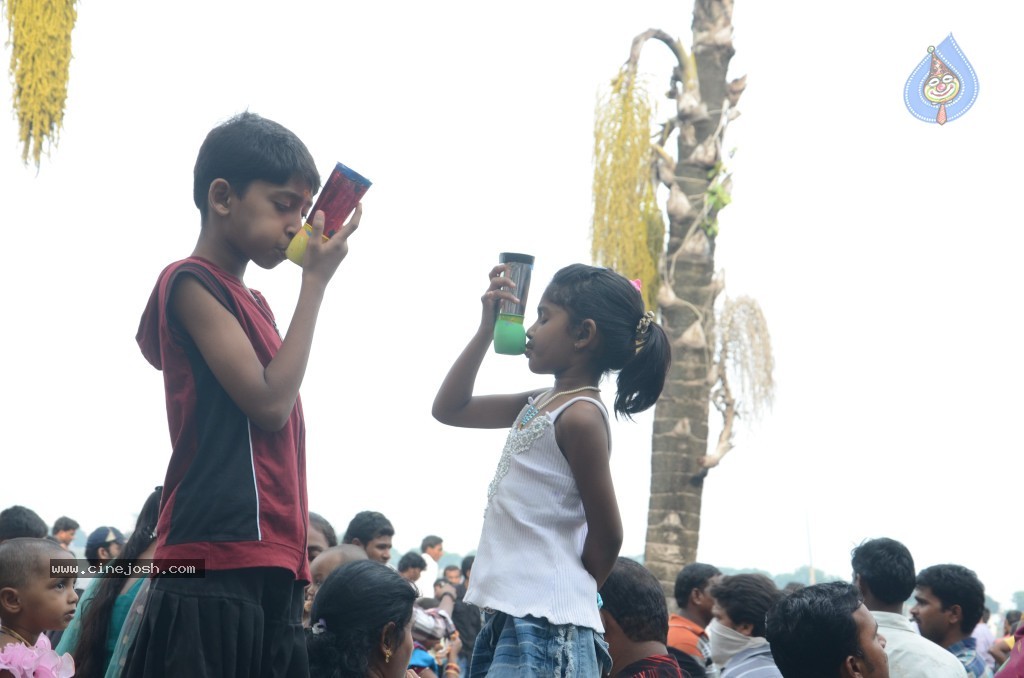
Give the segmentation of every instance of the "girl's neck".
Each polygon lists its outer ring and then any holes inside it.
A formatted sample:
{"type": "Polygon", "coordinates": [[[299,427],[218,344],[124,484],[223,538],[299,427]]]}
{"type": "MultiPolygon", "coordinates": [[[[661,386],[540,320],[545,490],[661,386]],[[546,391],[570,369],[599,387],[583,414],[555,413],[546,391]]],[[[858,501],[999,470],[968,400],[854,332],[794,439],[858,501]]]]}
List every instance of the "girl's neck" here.
{"type": "MultiPolygon", "coordinates": [[[[12,641],[31,647],[35,646],[41,631],[32,631],[24,628],[19,625],[16,619],[13,620],[8,617],[0,625],[0,633],[7,637],[12,641]]],[[[4,645],[9,644],[5,642],[0,644],[4,645]]]]}

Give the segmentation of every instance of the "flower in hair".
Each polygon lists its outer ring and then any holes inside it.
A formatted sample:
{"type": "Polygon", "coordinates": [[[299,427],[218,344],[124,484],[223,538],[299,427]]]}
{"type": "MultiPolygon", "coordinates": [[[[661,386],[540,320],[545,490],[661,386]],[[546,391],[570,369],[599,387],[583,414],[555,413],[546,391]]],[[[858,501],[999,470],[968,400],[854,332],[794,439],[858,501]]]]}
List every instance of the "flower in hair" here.
{"type": "Polygon", "coordinates": [[[322,617],[316,623],[312,625],[311,629],[312,635],[319,635],[326,631],[327,629],[325,621],[322,617]]]}
{"type": "Polygon", "coordinates": [[[629,282],[638,292],[642,293],[642,280],[638,278],[629,282]]]}

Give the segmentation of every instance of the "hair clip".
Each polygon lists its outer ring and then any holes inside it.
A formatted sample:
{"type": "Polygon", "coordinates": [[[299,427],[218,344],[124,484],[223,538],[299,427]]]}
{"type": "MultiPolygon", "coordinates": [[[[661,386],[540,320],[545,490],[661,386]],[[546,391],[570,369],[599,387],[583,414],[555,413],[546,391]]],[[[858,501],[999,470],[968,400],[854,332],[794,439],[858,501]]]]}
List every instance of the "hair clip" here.
{"type": "Polygon", "coordinates": [[[327,630],[325,620],[322,618],[312,625],[311,630],[312,635],[319,635],[327,630]]]}

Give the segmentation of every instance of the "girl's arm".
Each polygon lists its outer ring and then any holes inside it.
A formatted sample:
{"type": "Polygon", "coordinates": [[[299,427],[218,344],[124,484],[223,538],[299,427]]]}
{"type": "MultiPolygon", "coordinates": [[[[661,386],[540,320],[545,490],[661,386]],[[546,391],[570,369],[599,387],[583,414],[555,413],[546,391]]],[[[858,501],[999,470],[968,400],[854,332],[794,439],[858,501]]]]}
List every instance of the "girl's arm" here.
{"type": "Polygon", "coordinates": [[[481,364],[492,342],[498,304],[503,299],[519,302],[508,288],[514,287],[514,282],[500,274],[507,269],[505,265],[498,265],[491,270],[489,287],[481,299],[483,306],[481,322],[474,336],[450,369],[435,398],[431,413],[438,422],[453,426],[476,428],[508,428],[530,396],[540,392],[534,391],[516,394],[480,396],[473,395],[476,378],[481,364]]]}
{"type": "Polygon", "coordinates": [[[595,580],[599,590],[615,564],[623,539],[623,531],[609,466],[609,441],[604,416],[595,404],[579,402],[567,408],[557,420],[555,430],[557,442],[572,471],[584,508],[588,529],[582,555],[583,565],[595,580]]]}

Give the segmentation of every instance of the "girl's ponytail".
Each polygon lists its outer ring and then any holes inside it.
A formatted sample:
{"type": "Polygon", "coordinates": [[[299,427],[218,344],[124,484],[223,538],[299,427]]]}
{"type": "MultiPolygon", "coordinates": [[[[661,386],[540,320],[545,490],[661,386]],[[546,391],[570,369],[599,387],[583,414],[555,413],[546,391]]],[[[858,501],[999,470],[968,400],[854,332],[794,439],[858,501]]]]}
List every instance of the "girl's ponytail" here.
{"type": "Polygon", "coordinates": [[[654,321],[654,313],[646,312],[637,325],[634,355],[628,360],[619,373],[617,380],[617,390],[614,406],[615,412],[628,418],[653,406],[661,394],[671,362],[671,348],[669,340],[662,327],[654,321]]]}

